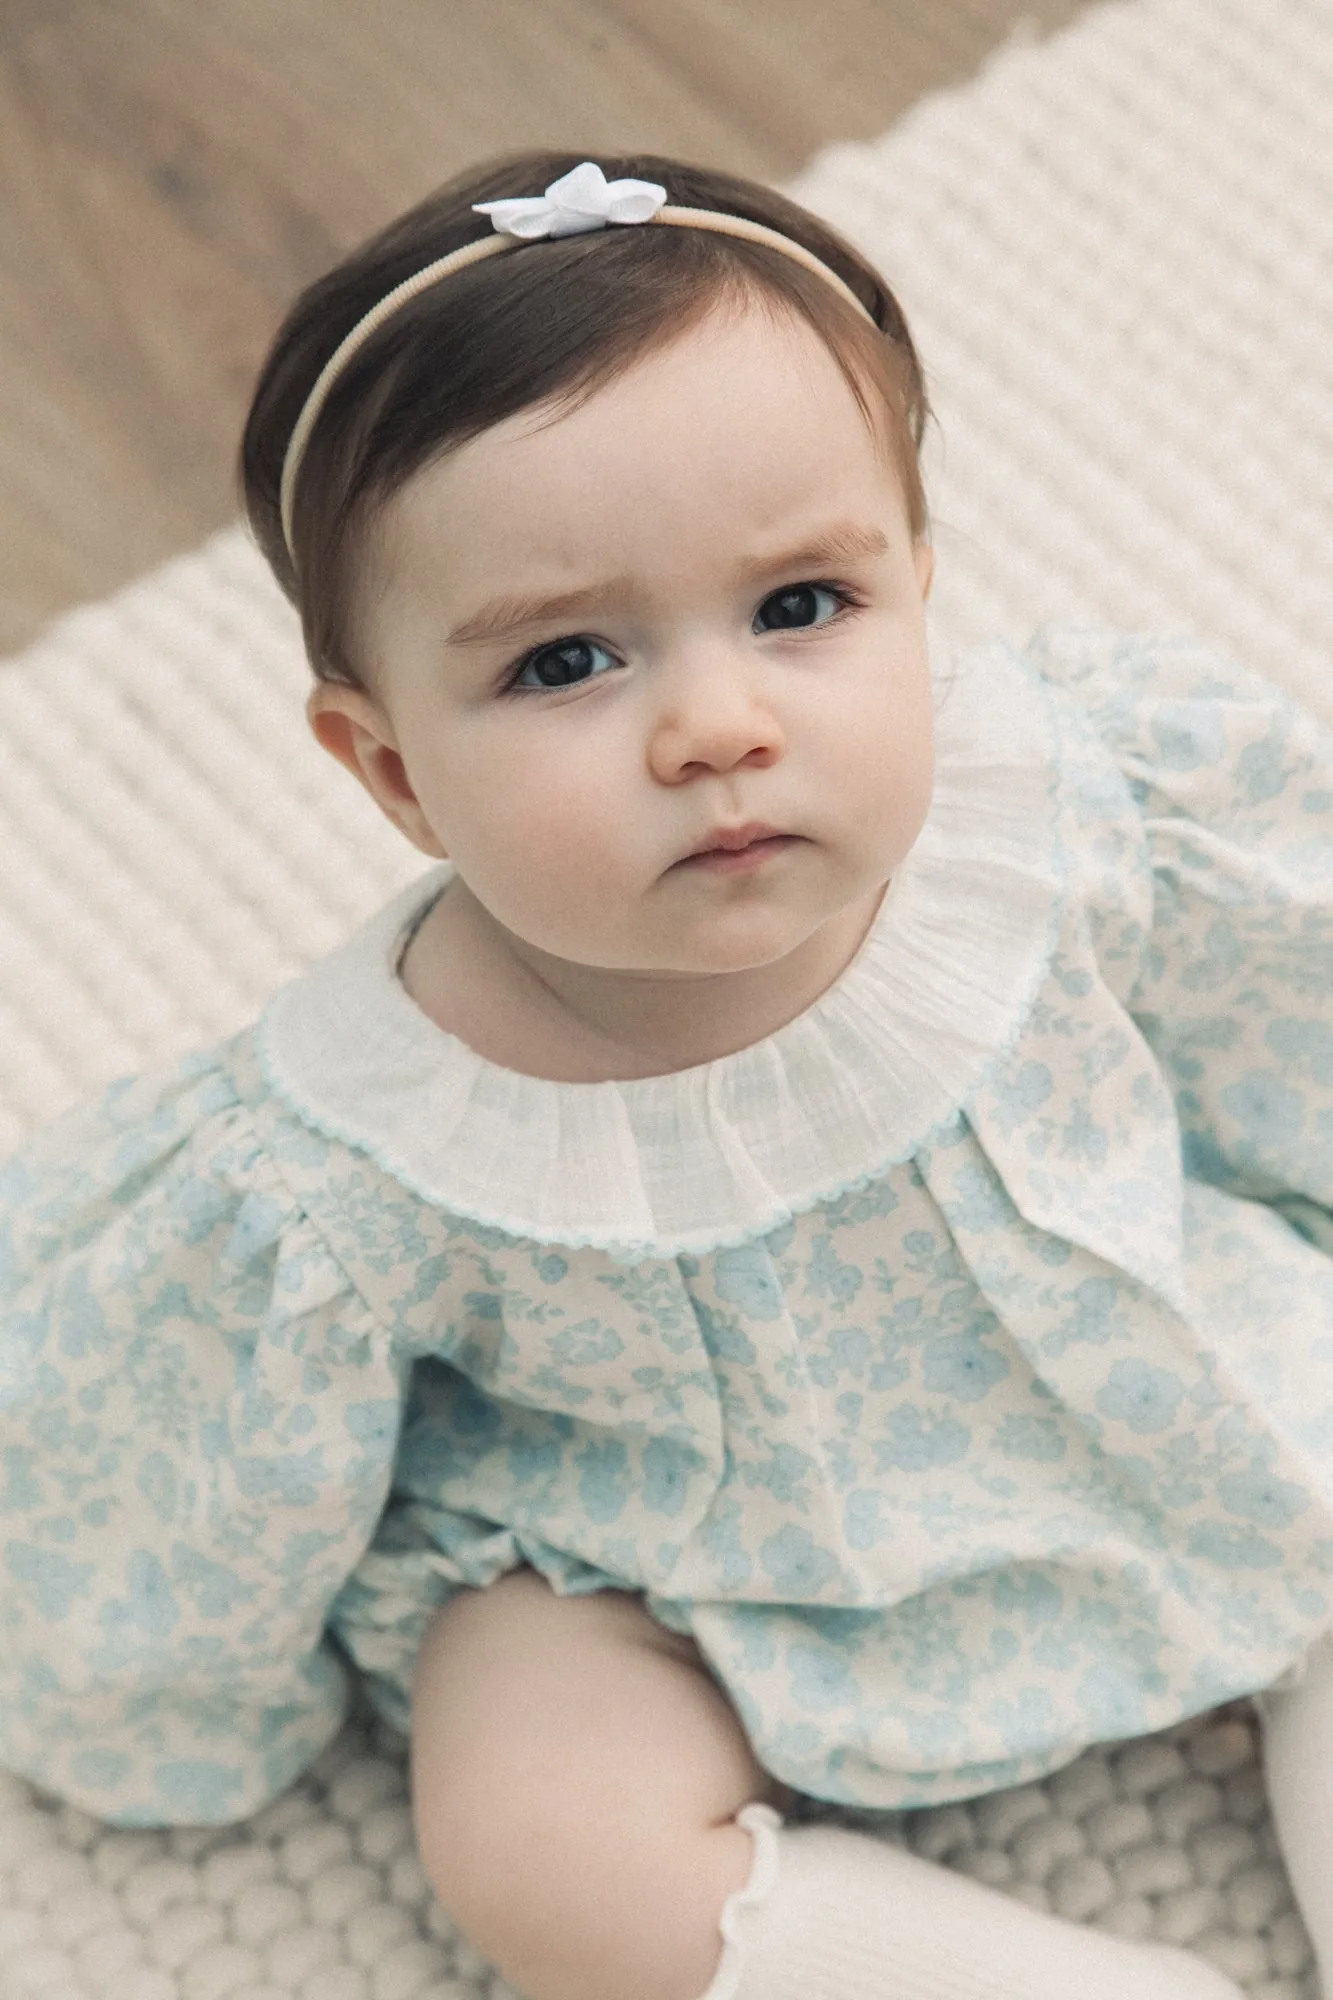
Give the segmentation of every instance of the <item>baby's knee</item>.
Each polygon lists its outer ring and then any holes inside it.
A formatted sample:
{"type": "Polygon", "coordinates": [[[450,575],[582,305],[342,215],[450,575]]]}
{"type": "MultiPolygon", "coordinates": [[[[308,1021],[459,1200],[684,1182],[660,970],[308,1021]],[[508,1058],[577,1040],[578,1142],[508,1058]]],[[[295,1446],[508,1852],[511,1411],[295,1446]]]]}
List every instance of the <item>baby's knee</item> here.
{"type": "Polygon", "coordinates": [[[507,1580],[441,1612],[424,1646],[413,1701],[413,1796],[422,1862],[442,1903],[477,1948],[532,2000],[585,2000],[634,1994],[641,2000],[691,2000],[706,1990],[720,1951],[719,1915],[726,1896],[745,1881],[752,1853],[751,1837],[732,1823],[742,1804],[773,1793],[723,1692],[632,1598],[619,1593],[563,1600],[532,1579],[507,1580]]]}
{"type": "Polygon", "coordinates": [[[754,1856],[752,1836],[734,1824],[706,1828],[663,1825],[647,1806],[635,1822],[599,1820],[595,1801],[571,1797],[559,1805],[541,1791],[521,1809],[479,1796],[459,1800],[453,1838],[436,1849],[432,1881],[441,1902],[470,1942],[526,2000],[701,2000],[713,1982],[722,1951],[721,1914],[726,1902],[749,1878],[754,1856]]]}

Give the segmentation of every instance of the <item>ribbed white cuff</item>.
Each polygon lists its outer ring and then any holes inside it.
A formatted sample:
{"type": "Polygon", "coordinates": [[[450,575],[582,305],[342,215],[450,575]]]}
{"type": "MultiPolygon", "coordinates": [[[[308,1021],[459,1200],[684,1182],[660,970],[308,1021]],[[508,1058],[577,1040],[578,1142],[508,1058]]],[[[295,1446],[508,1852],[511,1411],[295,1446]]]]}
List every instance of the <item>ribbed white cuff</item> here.
{"type": "Polygon", "coordinates": [[[735,2000],[742,1972],[742,1949],[739,1935],[741,1912],[750,1906],[765,1903],[775,1886],[779,1870],[778,1832],[785,1823],[775,1809],[761,1802],[754,1802],[745,1806],[736,1816],[736,1824],[752,1834],[755,1850],[751,1871],[744,1886],[726,1899],[720,1918],[720,1928],[724,1942],[722,1956],[712,1983],[701,2000],[735,2000]]]}
{"type": "Polygon", "coordinates": [[[735,1821],[753,1834],[757,1850],[749,1879],[725,1904],[720,1921],[725,1948],[712,1984],[700,2000],[1073,2000],[1243,2000],[1238,1987],[1201,1958],[1178,1949],[1128,1941],[1048,1914],[867,1834],[831,1825],[786,1826],[772,1807],[755,1802],[742,1809],[735,1821]]]}

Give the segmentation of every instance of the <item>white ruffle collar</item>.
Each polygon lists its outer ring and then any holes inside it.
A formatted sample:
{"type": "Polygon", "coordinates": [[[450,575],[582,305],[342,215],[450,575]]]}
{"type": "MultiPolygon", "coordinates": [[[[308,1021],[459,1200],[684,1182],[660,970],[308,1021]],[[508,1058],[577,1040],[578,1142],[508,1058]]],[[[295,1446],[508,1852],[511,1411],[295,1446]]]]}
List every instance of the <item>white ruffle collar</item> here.
{"type": "Polygon", "coordinates": [[[308,1124],[367,1153],[422,1200],[520,1237],[569,1247],[596,1246],[624,1259],[707,1251],[757,1235],[906,1158],[955,1113],[1020,1029],[1050,960],[1061,877],[1055,816],[1056,728],[1045,688],[1008,645],[994,644],[961,655],[937,705],[935,789],[926,821],[852,962],[811,1007],[762,1042],[666,1076],[586,1084],[544,1080],[499,1067],[438,1026],[412,1001],[397,974],[410,935],[453,873],[446,862],[411,884],[342,945],[274,995],[258,1023],[258,1052],[268,1084],[308,1124]]]}

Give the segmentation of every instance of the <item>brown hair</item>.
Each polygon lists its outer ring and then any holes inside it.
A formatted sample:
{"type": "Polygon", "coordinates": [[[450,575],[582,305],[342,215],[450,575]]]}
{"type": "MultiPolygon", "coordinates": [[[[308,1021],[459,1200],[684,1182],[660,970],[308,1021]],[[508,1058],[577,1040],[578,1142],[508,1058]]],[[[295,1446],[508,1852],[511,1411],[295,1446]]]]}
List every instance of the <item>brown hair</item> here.
{"type": "Polygon", "coordinates": [[[664,184],[671,204],[713,209],[761,222],[802,244],[840,276],[873,317],[873,328],[819,276],[770,246],[701,229],[625,227],[532,242],[449,275],[394,312],[346,365],[313,427],[296,489],[292,527],[295,562],[284,542],[278,501],[282,466],[294,424],[318,373],[348,331],[395,286],[420,268],[493,229],[472,203],[539,193],[586,156],[536,149],[493,158],[461,172],[301,293],[279,328],[257,382],[241,442],[239,473],[248,520],[278,583],[300,612],[308,655],[317,678],[362,686],[352,634],[355,582],[378,508],[425,464],[519,411],[551,399],[572,408],[629,365],[689,329],[719,304],[759,302],[803,317],[831,351],[873,432],[885,421],[915,537],[927,533],[927,511],[918,458],[929,410],[921,368],[900,306],[873,266],[833,229],[785,197],[746,179],[655,155],[597,156],[607,181],[628,177],[664,184]]]}

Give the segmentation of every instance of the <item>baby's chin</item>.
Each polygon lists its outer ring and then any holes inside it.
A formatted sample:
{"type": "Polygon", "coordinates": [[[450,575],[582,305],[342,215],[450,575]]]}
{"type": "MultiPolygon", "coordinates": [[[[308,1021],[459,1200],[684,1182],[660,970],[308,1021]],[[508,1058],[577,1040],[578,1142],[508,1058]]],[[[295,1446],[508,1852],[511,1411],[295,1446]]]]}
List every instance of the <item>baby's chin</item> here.
{"type": "Polygon", "coordinates": [[[835,912],[796,915],[770,912],[722,913],[675,925],[657,924],[638,930],[629,925],[616,935],[565,932],[557,936],[543,928],[525,942],[529,955],[561,965],[624,980],[695,981],[757,974],[781,968],[806,948],[817,948],[827,927],[845,914],[845,907],[835,912]]]}

